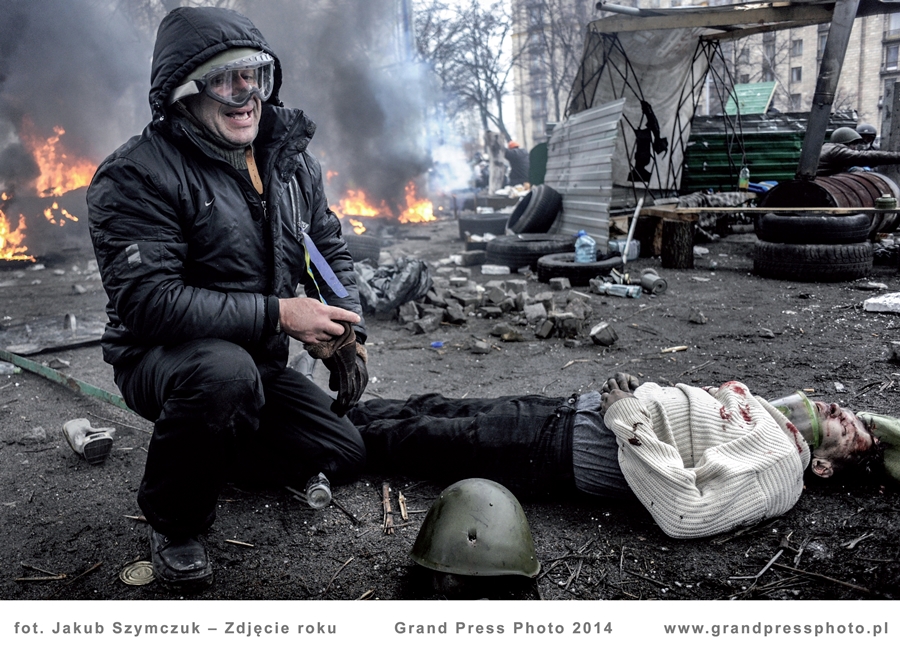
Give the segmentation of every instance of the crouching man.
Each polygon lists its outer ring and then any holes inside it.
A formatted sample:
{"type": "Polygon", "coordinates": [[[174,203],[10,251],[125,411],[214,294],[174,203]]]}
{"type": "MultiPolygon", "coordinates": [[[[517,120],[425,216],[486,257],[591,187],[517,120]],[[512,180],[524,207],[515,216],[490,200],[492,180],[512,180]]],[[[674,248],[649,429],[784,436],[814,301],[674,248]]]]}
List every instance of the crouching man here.
{"type": "Polygon", "coordinates": [[[199,536],[213,524],[218,492],[225,481],[262,471],[267,482],[302,486],[320,472],[337,483],[357,476],[365,461],[364,443],[344,413],[358,401],[367,383],[365,333],[352,262],[335,215],[328,210],[320,165],[307,149],[316,127],[300,110],[283,108],[278,96],[282,78],[280,62],[256,27],[245,16],[226,9],[181,7],[170,12],[159,25],[152,63],[150,101],[153,118],[142,134],[131,139],[101,164],[88,191],[90,231],[106,293],[109,322],[102,341],[104,359],[114,367],[115,380],[129,406],[155,424],[137,500],[151,527],[150,546],[155,575],[163,584],[182,588],[210,583],[213,570],[199,536]],[[330,368],[335,401],[303,375],[286,367],[290,338],[301,341],[330,368]],[[296,298],[293,290],[304,284],[306,297],[296,298]]]}

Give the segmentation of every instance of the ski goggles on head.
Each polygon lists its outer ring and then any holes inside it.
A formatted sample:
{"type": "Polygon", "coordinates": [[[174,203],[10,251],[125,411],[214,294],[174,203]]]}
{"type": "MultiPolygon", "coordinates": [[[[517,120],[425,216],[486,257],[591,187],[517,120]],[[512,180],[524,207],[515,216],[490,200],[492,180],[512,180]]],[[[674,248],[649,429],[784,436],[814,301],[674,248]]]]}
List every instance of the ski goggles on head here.
{"type": "Polygon", "coordinates": [[[189,80],[175,89],[168,100],[170,104],[187,96],[202,93],[224,104],[235,107],[242,107],[256,94],[263,102],[271,96],[274,86],[274,59],[266,53],[252,50],[250,54],[231,59],[225,62],[207,62],[214,65],[210,68],[203,66],[190,76],[189,80]]]}

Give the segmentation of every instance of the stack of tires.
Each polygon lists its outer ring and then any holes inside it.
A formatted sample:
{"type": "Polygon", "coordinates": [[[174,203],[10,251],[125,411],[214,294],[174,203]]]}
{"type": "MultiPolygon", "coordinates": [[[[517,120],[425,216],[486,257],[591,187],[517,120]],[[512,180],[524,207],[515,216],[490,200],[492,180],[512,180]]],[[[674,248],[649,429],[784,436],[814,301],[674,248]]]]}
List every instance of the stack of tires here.
{"type": "Polygon", "coordinates": [[[506,265],[513,271],[525,267],[536,268],[539,259],[547,254],[573,252],[575,237],[548,234],[562,207],[562,197],[557,191],[546,185],[536,185],[519,202],[509,216],[505,228],[506,234],[489,241],[486,246],[486,264],[506,265]]]}
{"type": "Polygon", "coordinates": [[[754,251],[754,273],[762,277],[784,280],[812,282],[835,282],[855,280],[869,275],[872,269],[874,248],[869,238],[872,221],[867,214],[841,215],[766,213],[755,219],[755,232],[758,239],[754,251]]]}

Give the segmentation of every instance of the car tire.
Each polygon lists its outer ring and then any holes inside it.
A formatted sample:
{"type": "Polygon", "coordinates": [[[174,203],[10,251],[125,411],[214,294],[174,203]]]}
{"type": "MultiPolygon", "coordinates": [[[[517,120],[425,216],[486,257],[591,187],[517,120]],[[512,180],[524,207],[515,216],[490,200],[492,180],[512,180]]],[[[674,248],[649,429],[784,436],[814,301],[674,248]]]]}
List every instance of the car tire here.
{"type": "Polygon", "coordinates": [[[851,244],[867,241],[872,225],[872,219],[865,213],[850,215],[790,214],[767,213],[756,217],[754,224],[755,233],[760,240],[774,243],[797,244],[851,244]]]}
{"type": "Polygon", "coordinates": [[[562,196],[554,189],[546,185],[539,185],[534,187],[516,205],[506,225],[507,230],[517,234],[544,233],[549,231],[556,219],[562,207],[562,196]]]}
{"type": "Polygon", "coordinates": [[[467,234],[472,235],[481,235],[488,233],[498,236],[505,234],[506,226],[510,216],[508,213],[491,213],[487,214],[478,214],[470,216],[459,216],[458,221],[460,241],[467,241],[467,234]]]}
{"type": "Polygon", "coordinates": [[[575,236],[565,236],[541,234],[500,235],[486,244],[486,264],[507,265],[513,271],[526,266],[536,268],[538,260],[543,256],[548,254],[574,251],[575,236]]]}
{"type": "Polygon", "coordinates": [[[853,280],[867,276],[871,273],[873,265],[873,245],[867,241],[853,244],[789,244],[758,241],[755,245],[753,260],[754,264],[754,273],[762,277],[786,280],[812,282],[836,282],[853,280]]]}
{"type": "MultiPolygon", "coordinates": [[[[614,256],[588,263],[574,262],[574,253],[569,252],[551,254],[543,256],[537,262],[538,281],[546,283],[552,278],[563,277],[568,278],[571,286],[587,286],[590,280],[602,275],[608,274],[613,268],[622,266],[622,260],[620,256],[614,256]]],[[[598,258],[602,257],[605,253],[598,253],[598,258]]]]}
{"type": "Polygon", "coordinates": [[[361,262],[367,259],[377,266],[380,256],[383,241],[379,238],[365,235],[349,234],[344,234],[343,238],[347,246],[351,256],[355,262],[361,262]]]}

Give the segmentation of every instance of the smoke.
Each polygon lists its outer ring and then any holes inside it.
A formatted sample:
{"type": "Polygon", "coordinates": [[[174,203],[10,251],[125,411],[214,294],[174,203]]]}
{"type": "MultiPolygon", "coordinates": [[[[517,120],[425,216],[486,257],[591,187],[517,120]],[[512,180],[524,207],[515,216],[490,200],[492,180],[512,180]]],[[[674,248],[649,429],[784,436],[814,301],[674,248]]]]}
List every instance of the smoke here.
{"type": "Polygon", "coordinates": [[[405,206],[404,189],[407,183],[426,173],[431,163],[427,155],[426,130],[427,77],[420,66],[412,62],[406,50],[402,16],[398,0],[337,0],[319,1],[273,0],[250,3],[246,8],[247,14],[261,30],[281,60],[284,70],[284,83],[281,96],[286,105],[302,108],[319,128],[310,148],[322,161],[324,169],[339,172],[330,185],[339,192],[353,188],[362,188],[373,198],[386,201],[392,207],[405,206]]]}
{"type": "Polygon", "coordinates": [[[36,177],[37,168],[21,141],[23,125],[28,124],[38,138],[50,138],[56,125],[67,131],[62,140],[68,153],[98,162],[135,131],[135,126],[150,116],[146,100],[149,71],[149,43],[123,16],[110,10],[108,3],[79,0],[31,0],[27,2],[0,0],[0,139],[0,188],[20,190],[36,177]]]}
{"type": "MultiPolygon", "coordinates": [[[[403,206],[404,188],[411,179],[420,181],[431,165],[425,128],[428,85],[423,70],[408,57],[399,0],[253,0],[241,2],[239,7],[260,29],[282,61],[284,80],[281,97],[287,107],[300,107],[319,127],[309,149],[322,161],[324,170],[338,172],[328,187],[333,202],[348,189],[362,188],[372,197],[395,207],[403,206]]],[[[109,0],[0,0],[0,189],[25,191],[37,168],[22,143],[24,125],[33,125],[33,132],[43,139],[53,135],[53,126],[62,126],[66,132],[60,140],[66,152],[98,163],[151,120],[147,99],[152,45],[161,12],[143,29],[134,10],[127,16],[120,1],[109,0]]],[[[152,16],[151,3],[147,3],[144,16],[152,16]]]]}

